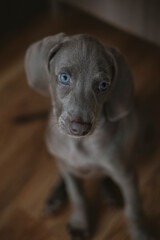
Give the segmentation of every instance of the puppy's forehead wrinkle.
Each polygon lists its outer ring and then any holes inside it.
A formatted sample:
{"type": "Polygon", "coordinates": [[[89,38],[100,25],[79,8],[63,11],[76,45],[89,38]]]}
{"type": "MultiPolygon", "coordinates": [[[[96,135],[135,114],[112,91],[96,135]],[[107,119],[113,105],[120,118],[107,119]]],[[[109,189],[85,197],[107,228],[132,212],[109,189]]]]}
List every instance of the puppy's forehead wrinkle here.
{"type": "Polygon", "coordinates": [[[108,65],[105,53],[104,47],[97,41],[91,38],[87,37],[82,37],[78,38],[73,38],[71,41],[65,42],[57,54],[55,62],[55,70],[57,74],[61,69],[68,70],[71,72],[78,72],[79,74],[84,73],[88,73],[86,74],[92,73],[97,74],[98,72],[107,71],[108,65]]]}

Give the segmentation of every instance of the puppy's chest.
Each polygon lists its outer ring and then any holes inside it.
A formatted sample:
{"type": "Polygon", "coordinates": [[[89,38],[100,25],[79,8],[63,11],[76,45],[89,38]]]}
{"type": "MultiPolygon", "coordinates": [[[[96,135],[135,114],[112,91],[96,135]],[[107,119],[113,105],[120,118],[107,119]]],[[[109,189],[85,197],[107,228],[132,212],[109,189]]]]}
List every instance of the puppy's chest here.
{"type": "Polygon", "coordinates": [[[100,149],[96,148],[96,146],[93,147],[92,145],[88,146],[85,143],[81,142],[75,142],[77,143],[70,142],[70,145],[68,154],[66,153],[64,157],[59,160],[60,162],[61,160],[67,169],[78,176],[83,177],[101,176],[106,173],[105,172],[102,166],[102,153],[100,153],[100,149]],[[66,157],[67,155],[67,159],[66,157]]]}
{"type": "Polygon", "coordinates": [[[104,170],[103,165],[103,161],[108,159],[107,158],[107,140],[105,136],[106,135],[102,136],[99,134],[94,137],[90,137],[84,138],[80,140],[79,139],[75,139],[65,136],[62,137],[64,138],[59,138],[54,135],[54,138],[50,143],[52,142],[51,151],[56,157],[57,155],[57,161],[62,162],[65,167],[70,171],[78,176],[83,177],[97,177],[107,173],[104,170]]]}

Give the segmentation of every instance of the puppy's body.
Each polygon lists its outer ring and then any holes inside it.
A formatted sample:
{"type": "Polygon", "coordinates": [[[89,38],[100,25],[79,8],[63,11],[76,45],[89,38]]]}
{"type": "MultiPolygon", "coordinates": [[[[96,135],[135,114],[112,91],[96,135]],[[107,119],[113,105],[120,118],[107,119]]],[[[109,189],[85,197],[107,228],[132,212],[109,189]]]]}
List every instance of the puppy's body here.
{"type": "Polygon", "coordinates": [[[70,37],[63,34],[59,34],[47,38],[32,45],[27,52],[26,59],[26,70],[29,82],[31,86],[40,92],[51,96],[52,108],[47,129],[46,140],[50,153],[57,157],[57,163],[60,169],[68,194],[73,206],[73,211],[70,218],[69,223],[72,239],[88,239],[89,225],[87,213],[85,196],[79,184],[81,178],[110,176],[119,186],[123,194],[125,205],[125,212],[131,234],[132,240],[151,240],[146,228],[138,193],[133,164],[133,160],[135,155],[135,146],[138,142],[140,125],[134,104],[133,89],[133,82],[131,73],[124,57],[118,50],[105,46],[92,37],[85,35],[77,35],[70,37]]]}

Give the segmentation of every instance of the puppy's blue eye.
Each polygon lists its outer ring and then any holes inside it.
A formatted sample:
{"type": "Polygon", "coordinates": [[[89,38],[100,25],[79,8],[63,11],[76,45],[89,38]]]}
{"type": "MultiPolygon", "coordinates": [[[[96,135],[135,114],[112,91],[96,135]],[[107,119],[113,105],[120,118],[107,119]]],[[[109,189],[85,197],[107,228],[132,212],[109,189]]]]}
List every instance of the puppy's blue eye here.
{"type": "Polygon", "coordinates": [[[63,73],[59,75],[59,79],[61,83],[65,85],[69,85],[70,81],[70,76],[68,74],[64,73],[63,73]]]}
{"type": "Polygon", "coordinates": [[[105,91],[109,85],[110,84],[105,81],[101,81],[103,82],[100,82],[99,87],[99,91],[105,91]]]}

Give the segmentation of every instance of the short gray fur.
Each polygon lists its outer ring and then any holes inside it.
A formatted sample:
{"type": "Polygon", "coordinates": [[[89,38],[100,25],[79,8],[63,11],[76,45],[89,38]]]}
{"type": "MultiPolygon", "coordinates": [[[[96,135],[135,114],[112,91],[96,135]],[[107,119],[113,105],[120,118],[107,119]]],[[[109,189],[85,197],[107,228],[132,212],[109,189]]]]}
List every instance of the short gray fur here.
{"type": "MultiPolygon", "coordinates": [[[[144,215],[140,203],[134,169],[135,146],[139,135],[139,120],[134,103],[134,89],[132,76],[128,65],[124,57],[117,49],[105,46],[93,37],[84,34],[69,36],[61,33],[54,36],[50,36],[30,46],[27,52],[25,62],[26,71],[29,84],[35,89],[43,94],[51,96],[52,108],[49,119],[46,137],[46,141],[49,152],[55,156],[60,170],[66,185],[69,196],[73,206],[73,210],[70,218],[69,223],[72,228],[81,228],[82,231],[87,232],[89,227],[86,208],[85,198],[79,189],[77,179],[92,177],[102,177],[109,175],[119,186],[123,194],[125,205],[125,212],[132,240],[154,240],[150,236],[145,225],[144,215]],[[73,136],[70,131],[70,122],[75,119],[80,119],[84,122],[90,122],[92,127],[88,134],[84,136],[73,136]],[[59,74],[66,71],[70,74],[72,83],[70,86],[65,86],[59,82],[59,74]],[[98,83],[104,79],[108,84],[108,89],[102,93],[98,91],[98,83]]],[[[88,239],[83,237],[78,239],[88,239]]]]}

